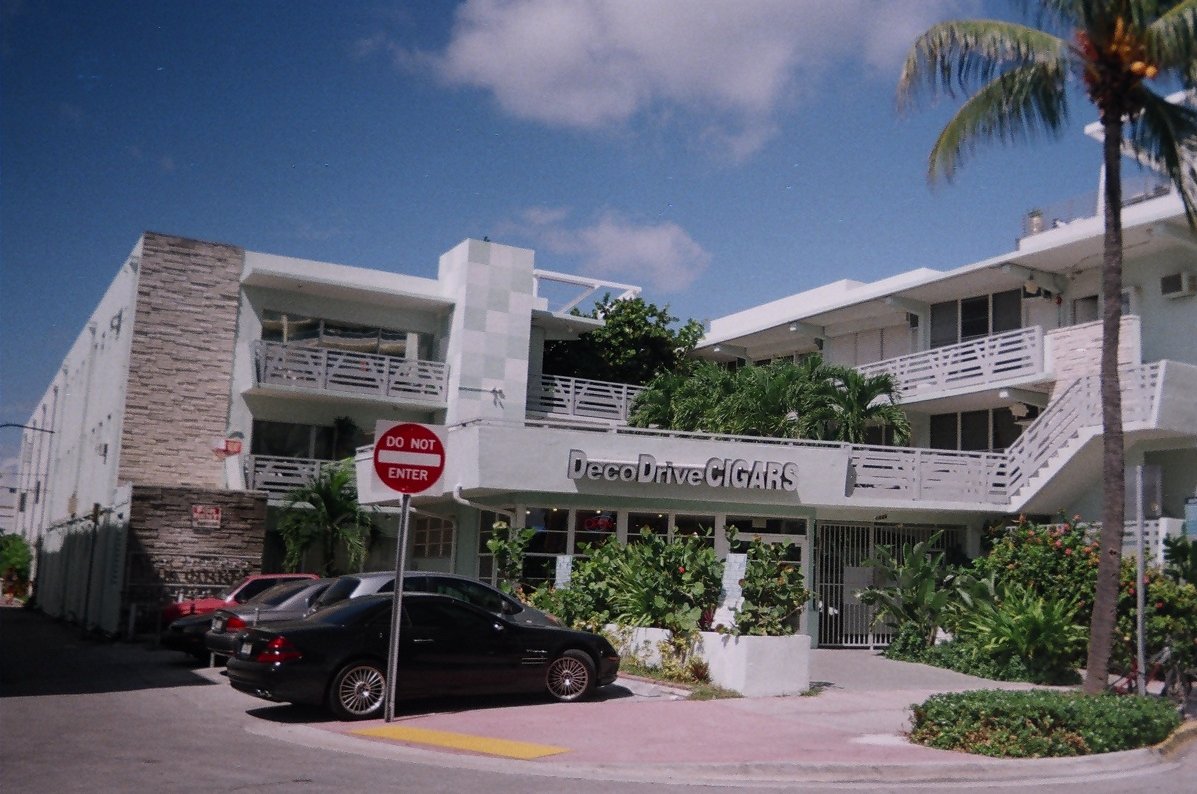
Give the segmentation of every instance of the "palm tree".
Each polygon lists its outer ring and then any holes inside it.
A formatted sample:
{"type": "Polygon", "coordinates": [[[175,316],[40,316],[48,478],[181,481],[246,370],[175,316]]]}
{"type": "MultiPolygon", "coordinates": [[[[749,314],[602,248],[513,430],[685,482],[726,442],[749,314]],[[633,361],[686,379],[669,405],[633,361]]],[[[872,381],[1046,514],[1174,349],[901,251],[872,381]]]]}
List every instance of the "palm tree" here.
{"type": "Polygon", "coordinates": [[[324,466],[308,484],[289,493],[279,521],[279,530],[285,545],[284,568],[289,571],[298,571],[306,550],[320,542],[323,554],[322,573],[326,576],[333,575],[337,545],[343,545],[347,553],[347,565],[350,570],[360,570],[365,558],[369,533],[373,524],[370,510],[359,504],[351,463],[343,462],[324,466]]]}
{"type": "MultiPolygon", "coordinates": [[[[1016,142],[1042,132],[1058,136],[1067,118],[1069,75],[1079,78],[1102,123],[1104,172],[1103,337],[1100,376],[1103,411],[1103,503],[1100,564],[1090,635],[1085,690],[1093,693],[1105,688],[1115,618],[1124,516],[1124,447],[1118,362],[1123,260],[1120,169],[1125,130],[1129,132],[1128,144],[1140,159],[1164,169],[1180,193],[1189,222],[1197,228],[1196,174],[1192,158],[1197,145],[1197,113],[1150,90],[1145,81],[1163,77],[1175,78],[1188,90],[1197,86],[1197,0],[1038,0],[1032,26],[992,20],[952,21],[934,26],[916,40],[903,67],[898,88],[900,102],[906,104],[919,88],[952,96],[959,90],[968,96],[937,138],[929,157],[929,178],[949,177],[981,141],[1016,142]]],[[[1015,2],[1025,11],[1027,2],[1015,2]]]]}
{"type": "Polygon", "coordinates": [[[852,368],[839,367],[832,377],[832,388],[826,392],[827,399],[822,403],[819,415],[825,424],[822,437],[848,443],[860,444],[865,442],[867,429],[871,427],[887,427],[891,429],[894,443],[901,445],[909,441],[911,431],[908,418],[896,402],[896,386],[892,375],[885,373],[867,376],[852,368]]]}

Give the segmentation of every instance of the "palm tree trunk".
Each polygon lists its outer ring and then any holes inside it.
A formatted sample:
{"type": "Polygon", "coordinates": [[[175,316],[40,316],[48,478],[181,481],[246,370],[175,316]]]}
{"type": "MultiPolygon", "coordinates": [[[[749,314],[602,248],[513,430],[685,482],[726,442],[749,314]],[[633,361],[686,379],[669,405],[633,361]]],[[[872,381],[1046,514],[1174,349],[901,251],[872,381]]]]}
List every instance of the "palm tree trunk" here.
{"type": "Polygon", "coordinates": [[[1103,148],[1105,171],[1104,212],[1105,231],[1103,249],[1102,290],[1103,296],[1100,380],[1102,407],[1103,444],[1102,486],[1103,490],[1102,528],[1099,541],[1101,549],[1092,615],[1084,692],[1095,694],[1104,691],[1108,681],[1109,662],[1117,615],[1117,606],[1125,509],[1124,472],[1125,467],[1118,351],[1120,332],[1123,252],[1121,217],[1121,158],[1122,122],[1119,113],[1111,112],[1103,116],[1104,138],[1103,148]]]}

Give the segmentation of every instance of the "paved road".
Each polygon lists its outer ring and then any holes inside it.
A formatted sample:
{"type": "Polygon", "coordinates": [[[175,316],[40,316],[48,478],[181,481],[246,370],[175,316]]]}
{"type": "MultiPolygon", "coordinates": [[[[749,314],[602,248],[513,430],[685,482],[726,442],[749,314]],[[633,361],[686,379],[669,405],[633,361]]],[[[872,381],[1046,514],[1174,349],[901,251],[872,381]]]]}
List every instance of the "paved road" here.
{"type": "MultiPolygon", "coordinates": [[[[266,704],[231,690],[216,671],[199,668],[180,654],[133,644],[99,642],[82,638],[77,630],[19,609],[0,609],[0,790],[7,792],[129,792],[295,791],[328,792],[350,790],[513,793],[569,790],[573,793],[659,791],[662,783],[714,790],[841,790],[844,786],[753,777],[750,770],[714,779],[692,764],[657,769],[655,782],[619,782],[600,779],[601,771],[508,762],[503,767],[473,763],[476,758],[393,746],[329,731],[327,718],[315,711],[266,704]],[[711,785],[691,786],[698,777],[710,780],[711,785]]],[[[1188,792],[1197,776],[1197,753],[1191,752],[1176,763],[1153,767],[1130,778],[1106,773],[1055,784],[1049,779],[1037,780],[1037,788],[1052,791],[1100,794],[1131,791],[1188,792]]],[[[918,784],[917,789],[1018,791],[1029,783],[1023,778],[998,785],[918,784]]],[[[497,701],[482,704],[491,714],[539,712],[541,705],[525,701],[497,701]]],[[[897,779],[890,785],[865,784],[845,787],[873,791],[911,791],[897,779]]],[[[507,736],[519,739],[522,725],[507,725],[507,736]]],[[[640,702],[625,691],[615,690],[607,696],[640,702]]],[[[680,722],[664,729],[675,735],[688,729],[680,722]]],[[[727,737],[729,744],[752,739],[743,735],[727,737]]],[[[643,735],[646,744],[665,737],[643,735]]],[[[644,708],[660,708],[646,697],[644,708]]],[[[769,708],[766,699],[755,708],[769,708]]]]}

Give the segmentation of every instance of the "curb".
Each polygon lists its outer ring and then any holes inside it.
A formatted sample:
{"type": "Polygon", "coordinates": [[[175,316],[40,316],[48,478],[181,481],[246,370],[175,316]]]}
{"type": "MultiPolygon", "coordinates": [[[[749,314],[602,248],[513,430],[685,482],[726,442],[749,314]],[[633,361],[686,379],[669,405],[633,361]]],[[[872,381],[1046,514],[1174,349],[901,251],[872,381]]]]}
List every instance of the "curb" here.
{"type": "Polygon", "coordinates": [[[1165,760],[1172,760],[1197,739],[1197,720],[1188,720],[1180,725],[1171,735],[1151,749],[1165,760]]]}
{"type": "Polygon", "coordinates": [[[1036,785],[1131,777],[1174,762],[1171,757],[1197,736],[1197,723],[1184,725],[1164,742],[1154,747],[1077,757],[1014,759],[963,757],[958,761],[876,764],[849,762],[727,763],[715,764],[666,762],[631,764],[510,760],[388,743],[306,725],[254,725],[244,728],[249,733],[310,747],[317,746],[340,752],[444,768],[455,768],[525,777],[596,780],[613,782],[719,786],[811,783],[816,784],[875,785],[918,788],[930,785],[983,783],[996,786],[1012,786],[1034,781],[1036,785]]]}

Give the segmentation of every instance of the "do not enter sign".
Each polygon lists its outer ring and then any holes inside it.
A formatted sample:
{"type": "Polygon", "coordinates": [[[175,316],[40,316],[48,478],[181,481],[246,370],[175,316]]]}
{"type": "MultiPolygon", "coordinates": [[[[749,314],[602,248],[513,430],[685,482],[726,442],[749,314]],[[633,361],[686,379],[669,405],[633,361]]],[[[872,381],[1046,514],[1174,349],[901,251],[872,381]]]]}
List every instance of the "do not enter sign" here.
{"type": "Polygon", "coordinates": [[[374,468],[382,483],[393,490],[405,494],[417,494],[429,489],[438,481],[443,472],[445,464],[445,451],[442,439],[434,430],[424,425],[412,423],[401,423],[377,432],[373,455],[374,468]]]}

